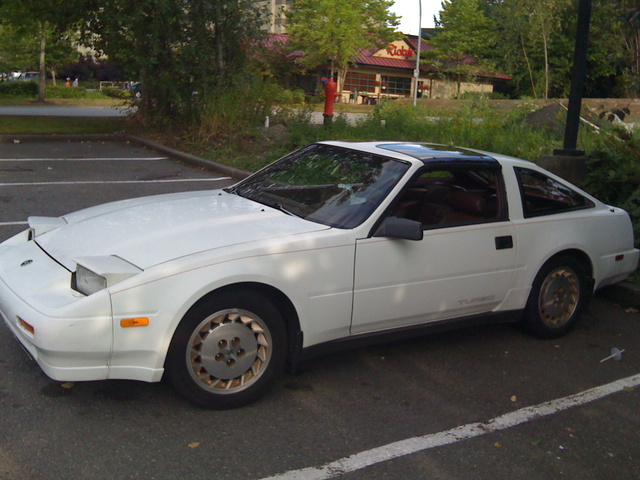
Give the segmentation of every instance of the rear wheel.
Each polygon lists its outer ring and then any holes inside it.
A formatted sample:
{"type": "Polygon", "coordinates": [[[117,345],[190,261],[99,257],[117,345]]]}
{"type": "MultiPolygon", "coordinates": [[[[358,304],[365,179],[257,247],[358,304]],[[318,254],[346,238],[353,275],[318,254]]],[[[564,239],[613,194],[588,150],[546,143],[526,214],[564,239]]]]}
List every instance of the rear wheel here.
{"type": "Polygon", "coordinates": [[[218,409],[236,408],[253,402],[266,392],[283,369],[286,358],[286,332],[281,314],[265,296],[256,293],[234,290],[204,300],[191,309],[183,319],[173,337],[165,365],[165,371],[174,388],[190,402],[200,407],[218,409]]]}
{"type": "Polygon", "coordinates": [[[573,256],[561,256],[550,259],[542,268],[534,280],[523,318],[524,325],[534,334],[543,338],[555,338],[566,334],[575,324],[589,297],[587,277],[584,266],[573,256]]]}

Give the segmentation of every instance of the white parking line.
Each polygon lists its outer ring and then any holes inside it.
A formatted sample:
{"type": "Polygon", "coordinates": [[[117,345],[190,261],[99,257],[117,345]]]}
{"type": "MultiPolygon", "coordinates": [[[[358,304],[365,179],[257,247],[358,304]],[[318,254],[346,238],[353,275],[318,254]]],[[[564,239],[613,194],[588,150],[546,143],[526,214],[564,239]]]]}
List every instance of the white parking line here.
{"type": "Polygon", "coordinates": [[[608,384],[593,388],[577,394],[521,409],[495,418],[487,422],[468,424],[442,432],[403,440],[356,454],[319,467],[312,467],[291,471],[261,480],[324,480],[332,478],[383,462],[414,453],[499,431],[595,401],[623,390],[640,386],[640,373],[608,384]]]}
{"type": "Polygon", "coordinates": [[[170,179],[148,180],[125,180],[103,181],[69,181],[47,182],[27,182],[5,183],[0,183],[0,186],[41,186],[64,185],[95,185],[118,184],[135,184],[158,183],[174,183],[197,182],[215,182],[232,179],[229,177],[219,177],[217,178],[183,179],[170,179]]]}
{"type": "Polygon", "coordinates": [[[154,161],[167,160],[169,157],[95,157],[93,158],[84,157],[80,158],[4,158],[0,159],[0,163],[3,162],[45,162],[56,161],[54,162],[63,161],[154,161]]]}
{"type": "Polygon", "coordinates": [[[28,222],[26,221],[21,221],[19,222],[0,222],[0,227],[7,226],[27,225],[28,225],[28,222]]]}

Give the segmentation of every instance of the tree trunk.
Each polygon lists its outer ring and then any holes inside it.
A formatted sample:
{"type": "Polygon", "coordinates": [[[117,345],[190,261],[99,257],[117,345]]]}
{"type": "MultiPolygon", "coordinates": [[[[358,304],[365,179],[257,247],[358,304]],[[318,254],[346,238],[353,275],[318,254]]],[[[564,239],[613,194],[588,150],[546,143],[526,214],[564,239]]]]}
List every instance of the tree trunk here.
{"type": "Polygon", "coordinates": [[[633,71],[636,80],[640,81],[640,28],[635,36],[634,43],[634,58],[634,64],[633,71]]]}
{"type": "Polygon", "coordinates": [[[545,64],[545,83],[544,98],[546,101],[549,97],[549,82],[550,84],[549,77],[550,73],[549,68],[549,64],[548,43],[547,34],[545,30],[544,20],[542,23],[542,34],[545,64]]]}
{"type": "Polygon", "coordinates": [[[524,41],[524,40],[521,35],[520,37],[524,56],[526,62],[529,75],[532,88],[533,96],[534,94],[534,99],[537,99],[537,95],[533,74],[524,41]]]}
{"type": "Polygon", "coordinates": [[[224,47],[225,42],[223,29],[222,24],[222,11],[221,7],[220,2],[216,2],[216,23],[214,28],[215,40],[215,60],[217,65],[219,78],[222,79],[224,76],[224,47]]]}
{"type": "Polygon", "coordinates": [[[344,86],[344,85],[348,71],[348,65],[343,66],[341,65],[338,70],[338,79],[337,92],[340,96],[341,99],[341,97],[344,86]]]}
{"type": "Polygon", "coordinates": [[[39,22],[40,28],[40,37],[39,60],[39,86],[38,103],[45,103],[46,70],[45,61],[46,37],[46,22],[39,22]]]}

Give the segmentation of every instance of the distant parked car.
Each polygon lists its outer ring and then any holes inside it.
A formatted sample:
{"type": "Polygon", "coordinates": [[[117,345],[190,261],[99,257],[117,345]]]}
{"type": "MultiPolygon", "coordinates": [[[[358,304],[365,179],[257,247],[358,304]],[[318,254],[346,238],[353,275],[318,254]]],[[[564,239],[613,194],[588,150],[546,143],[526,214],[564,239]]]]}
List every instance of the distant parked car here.
{"type": "Polygon", "coordinates": [[[129,379],[156,382],[166,375],[178,392],[196,405],[212,408],[239,407],[260,398],[284,368],[320,352],[352,343],[387,340],[437,327],[492,321],[516,321],[540,337],[558,337],[572,329],[593,290],[624,279],[635,270],[638,260],[629,216],[621,209],[604,204],[587,193],[531,163],[501,155],[441,145],[386,142],[364,143],[322,142],[297,150],[228,189],[162,195],[101,205],[56,218],[29,217],[29,229],[0,244],[0,310],[6,324],[49,377],[62,381],[129,379]]]}
{"type": "Polygon", "coordinates": [[[131,83],[128,89],[128,92],[129,90],[131,96],[135,98],[140,98],[142,95],[142,86],[141,82],[133,82],[135,83],[131,83]]]}
{"type": "Polygon", "coordinates": [[[39,77],[39,72],[12,71],[8,76],[8,81],[38,81],[39,77]]]}

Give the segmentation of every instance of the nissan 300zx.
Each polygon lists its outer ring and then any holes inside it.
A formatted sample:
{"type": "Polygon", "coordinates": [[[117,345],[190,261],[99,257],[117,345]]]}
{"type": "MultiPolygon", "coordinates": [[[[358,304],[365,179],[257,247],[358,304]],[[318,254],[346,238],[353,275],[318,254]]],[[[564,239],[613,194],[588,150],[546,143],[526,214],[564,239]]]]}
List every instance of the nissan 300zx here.
{"type": "Polygon", "coordinates": [[[426,330],[482,322],[515,321],[539,337],[557,337],[572,329],[593,290],[623,280],[636,269],[638,257],[629,216],[621,209],[604,204],[577,187],[529,162],[501,155],[431,144],[383,142],[368,143],[320,142],[298,150],[227,189],[173,194],[127,200],[93,207],[57,218],[29,217],[29,229],[0,244],[0,312],[7,326],[49,377],[61,381],[127,379],[155,382],[167,376],[177,391],[194,404],[209,408],[233,408],[259,399],[286,366],[293,368],[303,359],[337,346],[389,339],[426,330]]]}

